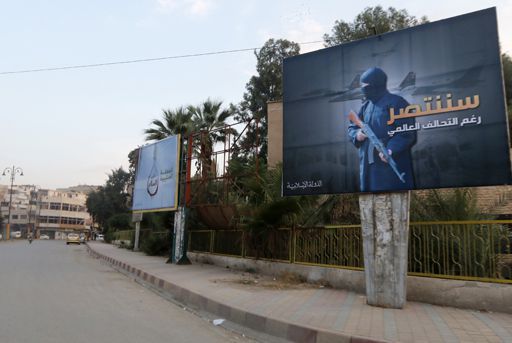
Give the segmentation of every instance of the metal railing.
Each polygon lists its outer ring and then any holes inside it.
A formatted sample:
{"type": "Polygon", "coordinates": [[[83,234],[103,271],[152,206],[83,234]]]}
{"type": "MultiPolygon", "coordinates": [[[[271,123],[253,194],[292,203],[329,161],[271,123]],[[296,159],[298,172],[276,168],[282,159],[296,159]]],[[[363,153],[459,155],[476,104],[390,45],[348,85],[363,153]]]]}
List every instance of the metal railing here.
{"type": "MultiPolygon", "coordinates": [[[[409,275],[508,283],[512,283],[512,221],[494,221],[471,221],[423,222],[409,223],[409,248],[408,261],[409,275]]],[[[207,230],[189,231],[189,251],[241,257],[277,260],[291,263],[324,266],[349,269],[363,270],[364,266],[361,231],[360,225],[342,225],[303,229],[283,229],[257,235],[249,231],[237,230],[207,230]]]]}
{"type": "MultiPolygon", "coordinates": [[[[112,233],[112,242],[118,241],[122,241],[127,243],[125,244],[129,244],[133,245],[133,241],[135,236],[135,230],[120,230],[112,233]]],[[[156,235],[162,237],[167,237],[170,231],[154,231],[150,229],[141,229],[139,239],[139,247],[147,239],[151,236],[156,235]]]]}
{"type": "Polygon", "coordinates": [[[134,231],[135,230],[124,230],[122,231],[117,231],[113,233],[113,240],[117,240],[130,241],[133,239],[134,231]]]}
{"type": "Polygon", "coordinates": [[[512,282],[512,221],[454,221],[450,222],[425,222],[411,223],[409,238],[409,274],[414,275],[422,275],[461,279],[476,279],[487,281],[512,282]]]}

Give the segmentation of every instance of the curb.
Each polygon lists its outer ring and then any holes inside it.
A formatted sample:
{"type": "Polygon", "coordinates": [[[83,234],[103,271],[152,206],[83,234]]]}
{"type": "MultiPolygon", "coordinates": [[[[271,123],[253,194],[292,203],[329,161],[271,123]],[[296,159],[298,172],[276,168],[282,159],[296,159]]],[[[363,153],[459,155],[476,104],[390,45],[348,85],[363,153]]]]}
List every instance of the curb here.
{"type": "Polygon", "coordinates": [[[125,272],[143,280],[160,291],[168,294],[176,301],[194,309],[208,312],[237,324],[259,332],[294,342],[307,343],[380,343],[388,341],[355,336],[327,330],[315,328],[303,325],[299,325],[276,319],[262,316],[258,314],[242,309],[233,306],[229,306],[196,293],[134,267],[123,262],[97,252],[86,243],[88,253],[92,256],[100,259],[110,264],[113,268],[117,270],[121,269],[125,272]]]}

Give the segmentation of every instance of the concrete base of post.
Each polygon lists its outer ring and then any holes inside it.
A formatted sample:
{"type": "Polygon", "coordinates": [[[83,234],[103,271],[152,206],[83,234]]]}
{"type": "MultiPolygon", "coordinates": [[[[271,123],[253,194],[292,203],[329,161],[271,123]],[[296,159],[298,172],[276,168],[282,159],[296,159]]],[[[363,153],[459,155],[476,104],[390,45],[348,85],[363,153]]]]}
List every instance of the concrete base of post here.
{"type": "Polygon", "coordinates": [[[364,257],[367,304],[387,308],[402,308],[406,302],[406,289],[407,267],[409,211],[410,192],[399,192],[401,193],[369,194],[360,195],[359,200],[361,217],[364,257]]]}
{"type": "Polygon", "coordinates": [[[135,231],[134,244],[133,251],[137,252],[137,251],[141,250],[139,249],[140,231],[140,221],[136,221],[138,222],[135,222],[135,231]]]}

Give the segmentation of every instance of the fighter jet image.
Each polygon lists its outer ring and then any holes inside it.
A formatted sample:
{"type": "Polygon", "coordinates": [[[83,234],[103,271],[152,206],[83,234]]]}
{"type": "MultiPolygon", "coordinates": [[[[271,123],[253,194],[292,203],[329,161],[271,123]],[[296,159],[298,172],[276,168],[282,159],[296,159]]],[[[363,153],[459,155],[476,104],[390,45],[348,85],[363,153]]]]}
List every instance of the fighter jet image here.
{"type": "Polygon", "coordinates": [[[448,93],[458,89],[471,87],[483,81],[480,77],[483,67],[481,64],[467,69],[458,71],[418,78],[416,85],[411,94],[414,95],[430,95],[435,94],[448,93]]]}
{"type": "Polygon", "coordinates": [[[416,83],[416,75],[415,73],[411,71],[406,76],[399,85],[395,87],[390,89],[391,94],[392,93],[397,93],[401,95],[403,95],[406,93],[410,93],[415,89],[416,83]]]}
{"type": "MultiPolygon", "coordinates": [[[[352,84],[354,87],[332,98],[329,102],[343,102],[353,100],[363,99],[364,97],[360,86],[360,82],[359,80],[360,76],[358,73],[357,78],[358,76],[357,84],[353,82],[352,84]]],[[[416,74],[411,71],[405,77],[400,83],[394,87],[390,88],[390,92],[399,94],[410,93],[414,89],[416,80],[416,74]]]]}
{"type": "Polygon", "coordinates": [[[360,88],[360,78],[361,74],[359,72],[348,85],[344,87],[344,89],[340,91],[329,89],[317,89],[303,94],[302,99],[308,98],[308,99],[320,97],[330,97],[339,95],[347,93],[356,90],[360,88]]]}

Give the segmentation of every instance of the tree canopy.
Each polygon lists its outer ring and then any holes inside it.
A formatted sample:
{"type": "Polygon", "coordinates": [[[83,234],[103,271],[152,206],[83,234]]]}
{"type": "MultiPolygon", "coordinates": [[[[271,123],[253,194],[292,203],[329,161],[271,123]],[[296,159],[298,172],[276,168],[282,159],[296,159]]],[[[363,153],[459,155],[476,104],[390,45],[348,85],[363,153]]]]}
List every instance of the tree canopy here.
{"type": "Polygon", "coordinates": [[[512,60],[510,56],[506,54],[502,54],[502,59],[504,78],[504,83],[506,91],[506,96],[508,106],[512,105],[512,60]]]}
{"type": "Polygon", "coordinates": [[[109,219],[113,216],[121,214],[128,214],[130,205],[128,199],[129,201],[128,187],[130,183],[130,174],[121,168],[119,168],[111,171],[105,184],[95,191],[91,192],[88,196],[86,203],[88,211],[93,218],[104,230],[108,230],[108,225],[109,219]]]}
{"type": "Polygon", "coordinates": [[[162,120],[158,119],[154,119],[151,123],[152,127],[144,130],[147,141],[160,140],[170,136],[179,134],[183,135],[187,135],[193,132],[202,131],[212,135],[212,141],[222,141],[224,138],[222,134],[218,132],[213,132],[225,126],[229,118],[233,116],[233,110],[231,106],[227,108],[222,108],[222,101],[217,101],[209,98],[198,105],[191,105],[179,107],[174,110],[163,110],[162,116],[162,120]]]}
{"type": "Polygon", "coordinates": [[[408,14],[407,10],[404,9],[398,10],[391,6],[386,10],[379,6],[365,8],[361,13],[360,12],[352,22],[346,22],[342,20],[337,20],[334,25],[330,34],[324,34],[324,38],[325,46],[328,47],[351,41],[365,38],[374,35],[402,29],[428,22],[427,17],[424,16],[419,19],[408,14]]]}
{"type": "Polygon", "coordinates": [[[242,151],[248,151],[254,146],[255,142],[259,142],[260,148],[260,157],[265,161],[267,154],[267,135],[268,129],[267,114],[267,102],[272,101],[281,100],[283,95],[282,84],[282,67],[283,59],[292,56],[298,55],[300,51],[300,47],[297,43],[283,39],[269,39],[260,50],[254,52],[257,60],[256,67],[257,75],[252,76],[246,85],[246,89],[242,101],[238,107],[235,120],[248,122],[251,118],[259,120],[259,125],[253,120],[250,124],[245,137],[241,143],[242,151]]]}
{"type": "Polygon", "coordinates": [[[160,140],[170,136],[180,134],[185,135],[194,130],[192,118],[192,114],[184,107],[180,107],[174,110],[166,109],[168,110],[163,110],[162,119],[154,119],[151,123],[152,127],[144,130],[147,141],[156,140],[160,140]]]}
{"type": "Polygon", "coordinates": [[[504,79],[505,93],[507,105],[508,114],[509,134],[512,138],[512,79],[512,60],[510,56],[506,54],[502,54],[502,62],[504,79]]]}

